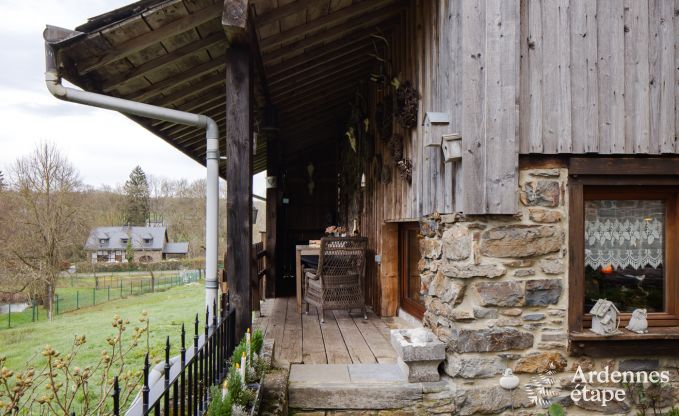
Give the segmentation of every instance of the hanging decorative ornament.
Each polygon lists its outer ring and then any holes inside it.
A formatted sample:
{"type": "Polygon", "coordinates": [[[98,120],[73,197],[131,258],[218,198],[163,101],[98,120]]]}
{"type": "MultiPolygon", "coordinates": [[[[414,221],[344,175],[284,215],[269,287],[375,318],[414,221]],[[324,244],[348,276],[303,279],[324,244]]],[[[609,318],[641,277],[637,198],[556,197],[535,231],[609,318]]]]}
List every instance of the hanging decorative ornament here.
{"type": "Polygon", "coordinates": [[[411,81],[406,81],[402,83],[396,78],[392,83],[396,89],[396,116],[402,126],[407,129],[413,128],[417,125],[419,93],[412,85],[411,81]]]}
{"type": "Polygon", "coordinates": [[[506,390],[512,390],[519,386],[520,381],[518,376],[514,375],[512,369],[508,368],[504,370],[504,371],[502,376],[499,381],[501,387],[506,390]]]}
{"type": "Polygon", "coordinates": [[[357,141],[354,129],[353,127],[350,127],[346,133],[345,131],[345,135],[348,139],[351,147],[355,154],[357,151],[357,141]]]}
{"type": "Polygon", "coordinates": [[[403,179],[410,184],[412,183],[412,167],[413,169],[412,161],[409,159],[404,159],[399,161],[397,166],[398,166],[400,173],[401,178],[403,179]]]}
{"type": "Polygon", "coordinates": [[[403,159],[403,137],[399,134],[394,134],[390,139],[388,143],[388,148],[390,149],[393,160],[397,162],[403,159]]]}

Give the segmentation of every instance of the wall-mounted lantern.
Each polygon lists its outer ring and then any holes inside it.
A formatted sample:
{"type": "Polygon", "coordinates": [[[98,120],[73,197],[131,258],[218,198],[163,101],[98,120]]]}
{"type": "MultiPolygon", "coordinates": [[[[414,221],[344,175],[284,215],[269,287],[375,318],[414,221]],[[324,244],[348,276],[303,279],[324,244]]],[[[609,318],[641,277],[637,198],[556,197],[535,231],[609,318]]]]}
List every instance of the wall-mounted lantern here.
{"type": "Polygon", "coordinates": [[[456,133],[451,134],[444,134],[442,137],[442,149],[444,156],[445,162],[460,160],[462,156],[462,150],[461,135],[456,133]]]}
{"type": "Polygon", "coordinates": [[[266,188],[269,189],[276,189],[277,187],[277,177],[275,176],[267,176],[266,179],[266,188]]]}
{"type": "Polygon", "coordinates": [[[426,112],[423,120],[424,132],[424,144],[428,147],[441,147],[441,137],[443,134],[443,130],[450,122],[448,113],[434,112],[426,112]]]}

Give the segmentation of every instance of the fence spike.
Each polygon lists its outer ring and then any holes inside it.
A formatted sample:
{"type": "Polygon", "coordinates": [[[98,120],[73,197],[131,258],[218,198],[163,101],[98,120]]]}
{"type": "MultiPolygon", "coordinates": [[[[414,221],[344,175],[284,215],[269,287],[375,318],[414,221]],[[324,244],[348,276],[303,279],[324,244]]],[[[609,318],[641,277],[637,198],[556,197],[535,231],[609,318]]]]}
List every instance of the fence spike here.
{"type": "Polygon", "coordinates": [[[142,401],[144,411],[148,410],[149,402],[149,369],[150,365],[149,360],[149,353],[147,352],[145,356],[143,375],[142,401]]]}
{"type": "Polygon", "coordinates": [[[119,385],[118,376],[114,377],[112,394],[113,402],[113,415],[115,416],[119,416],[120,411],[119,406],[119,400],[120,390],[119,385]]]}
{"type": "Polygon", "coordinates": [[[213,325],[216,325],[217,321],[217,298],[213,299],[213,325]]]}
{"type": "Polygon", "coordinates": [[[194,325],[194,333],[195,331],[194,338],[194,355],[198,348],[198,334],[199,322],[198,313],[196,313],[196,315],[194,325]]]}
{"type": "Polygon", "coordinates": [[[166,387],[169,383],[170,369],[170,339],[169,334],[166,339],[165,352],[164,376],[166,387]]]}
{"type": "MultiPolygon", "coordinates": [[[[186,352],[185,345],[185,337],[186,333],[185,331],[185,327],[184,323],[182,323],[181,332],[181,348],[180,352],[182,353],[182,356],[185,356],[185,350],[186,352]]],[[[183,368],[184,361],[184,357],[182,360],[182,366],[183,368]]]]}

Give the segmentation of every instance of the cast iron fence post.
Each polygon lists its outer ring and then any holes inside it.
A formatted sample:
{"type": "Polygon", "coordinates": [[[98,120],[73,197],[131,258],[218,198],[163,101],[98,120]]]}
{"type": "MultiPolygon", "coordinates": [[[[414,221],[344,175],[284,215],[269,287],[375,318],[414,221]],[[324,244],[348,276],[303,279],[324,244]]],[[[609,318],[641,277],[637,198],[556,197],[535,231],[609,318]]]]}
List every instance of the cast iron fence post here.
{"type": "Polygon", "coordinates": [[[198,312],[195,317],[194,330],[194,360],[193,371],[194,369],[193,396],[194,401],[193,405],[192,414],[195,415],[198,408],[199,402],[198,392],[199,378],[199,374],[198,337],[198,331],[199,325],[198,312]]]}
{"type": "Polygon", "coordinates": [[[166,339],[165,352],[164,376],[165,387],[164,402],[164,407],[167,413],[169,407],[169,394],[168,390],[170,377],[170,345],[169,334],[166,339]]]}
{"type": "Polygon", "coordinates": [[[181,336],[181,347],[180,351],[181,367],[181,373],[180,377],[181,387],[181,392],[180,392],[182,399],[180,402],[180,415],[185,415],[185,405],[184,398],[186,393],[185,384],[185,375],[186,359],[185,336],[185,328],[184,323],[182,323],[181,336]]]}
{"type": "Polygon", "coordinates": [[[148,410],[149,402],[149,390],[150,392],[149,383],[149,353],[147,352],[145,356],[143,375],[142,401],[142,406],[145,415],[148,410]]]}
{"type": "Polygon", "coordinates": [[[204,340],[204,363],[203,386],[203,399],[204,405],[203,410],[206,410],[207,406],[208,388],[210,384],[211,376],[211,364],[210,366],[211,349],[209,333],[210,322],[209,313],[209,305],[206,305],[205,322],[205,326],[204,331],[205,335],[204,340]]]}
{"type": "Polygon", "coordinates": [[[79,309],[79,291],[76,291],[76,309],[79,309]]]}
{"type": "Polygon", "coordinates": [[[119,406],[119,399],[120,391],[118,379],[118,376],[115,376],[114,378],[112,394],[113,402],[113,412],[114,416],[119,416],[120,411],[119,406]]]}

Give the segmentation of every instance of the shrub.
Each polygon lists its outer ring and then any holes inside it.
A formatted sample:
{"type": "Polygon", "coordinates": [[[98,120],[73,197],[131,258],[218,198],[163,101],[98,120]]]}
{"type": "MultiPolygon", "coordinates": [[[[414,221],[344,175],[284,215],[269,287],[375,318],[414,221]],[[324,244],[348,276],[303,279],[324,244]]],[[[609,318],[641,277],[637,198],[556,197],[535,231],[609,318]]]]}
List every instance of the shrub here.
{"type": "Polygon", "coordinates": [[[84,335],[75,335],[70,352],[62,353],[47,345],[43,349],[44,364],[40,367],[33,367],[16,372],[4,367],[6,357],[0,357],[0,415],[17,415],[17,409],[29,409],[29,413],[36,409],[42,414],[70,414],[77,410],[80,415],[110,414],[108,398],[113,390],[113,380],[116,375],[119,381],[121,408],[128,403],[141,381],[141,371],[126,368],[126,361],[137,351],[142,335],[148,334],[149,324],[145,311],[139,319],[142,325],[134,328],[128,340],[124,340],[130,321],[115,314],[111,324],[115,332],[106,339],[109,347],[102,351],[100,358],[95,365],[81,367],[77,365],[78,355],[88,341],[84,335]]]}

